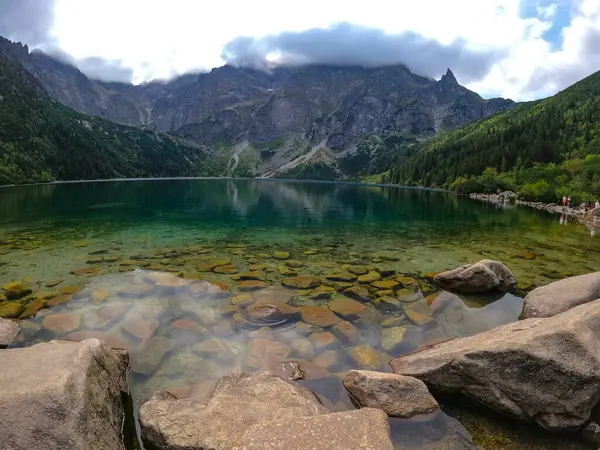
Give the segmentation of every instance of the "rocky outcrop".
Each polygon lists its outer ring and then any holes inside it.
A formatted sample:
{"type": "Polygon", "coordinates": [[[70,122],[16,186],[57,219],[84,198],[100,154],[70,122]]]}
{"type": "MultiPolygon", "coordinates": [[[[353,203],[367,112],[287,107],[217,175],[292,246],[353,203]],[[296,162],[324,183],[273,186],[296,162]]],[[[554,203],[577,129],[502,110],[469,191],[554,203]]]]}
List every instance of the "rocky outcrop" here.
{"type": "Polygon", "coordinates": [[[273,373],[261,372],[250,374],[239,372],[224,375],[217,382],[211,394],[205,399],[195,397],[180,399],[166,392],[156,394],[140,408],[139,417],[144,445],[148,450],[178,450],[283,449],[287,450],[311,448],[328,449],[392,449],[389,427],[386,414],[382,411],[368,408],[362,410],[331,414],[311,391],[291,381],[286,381],[273,373]]]}
{"type": "Polygon", "coordinates": [[[526,296],[523,313],[524,318],[543,317],[550,317],[565,311],[571,308],[600,298],[600,272],[595,272],[589,274],[566,278],[535,289],[526,296]]]}
{"type": "Polygon", "coordinates": [[[308,449],[331,450],[392,450],[393,446],[389,434],[390,430],[386,414],[379,409],[364,408],[359,410],[334,413],[312,417],[284,418],[257,424],[249,428],[244,434],[240,443],[233,450],[262,450],[266,449],[281,450],[304,450],[308,449]]]}
{"type": "Polygon", "coordinates": [[[325,414],[329,412],[309,390],[298,385],[290,383],[271,373],[261,372],[256,374],[234,373],[225,375],[219,379],[210,397],[206,403],[196,399],[178,399],[166,393],[158,393],[141,407],[139,415],[143,442],[147,448],[165,450],[220,449],[230,449],[238,442],[249,427],[258,423],[289,418],[294,419],[325,414]]]}
{"type": "Polygon", "coordinates": [[[425,382],[429,388],[465,394],[492,408],[521,420],[534,422],[548,429],[576,429],[586,424],[589,420],[593,409],[600,400],[600,353],[597,348],[600,337],[600,300],[596,300],[550,318],[542,319],[529,319],[499,327],[473,336],[447,341],[421,351],[392,360],[390,364],[394,373],[418,378],[425,382]]]}
{"type": "Polygon", "coordinates": [[[13,339],[17,336],[20,331],[20,329],[16,322],[9,320],[0,318],[0,348],[6,347],[12,343],[13,339]]]}
{"type": "Polygon", "coordinates": [[[499,262],[490,260],[482,260],[474,264],[465,265],[456,269],[436,274],[433,281],[448,291],[462,293],[470,293],[483,292],[492,290],[509,291],[517,287],[517,280],[508,268],[503,264],[499,262]]]}
{"type": "Polygon", "coordinates": [[[107,344],[97,339],[89,339],[79,343],[68,341],[52,341],[25,348],[9,349],[0,351],[0,446],[7,450],[41,449],[48,450],[78,449],[85,450],[122,449],[122,426],[124,413],[121,392],[127,392],[126,377],[128,358],[125,352],[112,350],[107,344]]]}
{"type": "Polygon", "coordinates": [[[358,370],[352,370],[344,377],[343,384],[350,394],[353,400],[363,407],[377,408],[383,410],[388,416],[404,418],[409,418],[415,415],[431,413],[439,409],[438,403],[429,392],[425,384],[416,378],[393,374],[358,370]]]}

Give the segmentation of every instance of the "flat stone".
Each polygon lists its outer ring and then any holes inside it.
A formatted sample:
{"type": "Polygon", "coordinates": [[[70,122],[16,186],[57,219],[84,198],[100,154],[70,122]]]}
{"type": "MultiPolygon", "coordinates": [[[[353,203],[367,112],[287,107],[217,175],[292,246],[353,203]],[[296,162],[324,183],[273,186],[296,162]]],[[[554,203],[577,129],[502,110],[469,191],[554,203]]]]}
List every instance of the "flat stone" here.
{"type": "Polygon", "coordinates": [[[86,267],[78,269],[71,270],[70,273],[79,276],[86,276],[97,275],[101,273],[102,269],[98,267],[94,266],[89,266],[91,267],[86,267]]]}
{"type": "Polygon", "coordinates": [[[374,302],[375,306],[379,309],[386,312],[401,312],[404,310],[402,302],[393,297],[387,296],[377,298],[374,302]]]}
{"type": "Polygon", "coordinates": [[[282,302],[272,301],[257,301],[246,308],[244,315],[249,322],[267,325],[273,325],[285,323],[298,314],[298,310],[282,302]]]}
{"type": "Polygon", "coordinates": [[[61,294],[73,295],[80,292],[83,288],[83,286],[79,285],[66,285],[58,288],[58,292],[61,294]]]}
{"type": "Polygon", "coordinates": [[[343,291],[344,295],[351,298],[361,301],[366,302],[370,302],[370,296],[369,292],[366,288],[358,286],[353,286],[343,291]]]}
{"type": "Polygon", "coordinates": [[[447,341],[391,361],[390,365],[394,373],[419,378],[433,389],[463,394],[471,397],[495,410],[523,421],[536,423],[549,430],[575,430],[588,423],[600,397],[600,356],[597,336],[600,336],[600,300],[595,300],[549,318],[537,318],[521,320],[470,336],[447,341]]]}
{"type": "Polygon", "coordinates": [[[358,278],[358,282],[362,284],[368,284],[381,280],[381,275],[377,272],[373,271],[363,275],[359,276],[358,278]]]}
{"type": "Polygon", "coordinates": [[[215,338],[211,338],[201,342],[191,347],[192,352],[198,355],[209,359],[213,359],[223,361],[227,361],[231,359],[233,355],[230,348],[226,345],[219,339],[215,338]]]}
{"type": "Polygon", "coordinates": [[[326,276],[327,279],[333,281],[345,282],[349,282],[353,281],[357,279],[357,275],[347,272],[346,273],[340,272],[341,273],[337,273],[331,274],[326,276]]]}
{"type": "Polygon", "coordinates": [[[282,276],[296,276],[298,272],[295,270],[285,266],[278,266],[277,269],[282,276]]]}
{"type": "Polygon", "coordinates": [[[352,287],[354,283],[347,282],[343,282],[335,281],[330,283],[331,286],[339,292],[342,292],[347,289],[352,287]]]}
{"type": "Polygon", "coordinates": [[[2,286],[2,288],[7,299],[12,300],[21,298],[32,293],[32,290],[19,281],[20,282],[16,282],[8,283],[2,286]]]}
{"type": "Polygon", "coordinates": [[[434,276],[433,281],[443,288],[451,292],[468,293],[483,292],[492,290],[509,291],[517,287],[517,283],[516,278],[505,265],[499,262],[490,260],[483,260],[471,265],[466,265],[450,271],[440,273],[434,276]]]}
{"type": "Polygon", "coordinates": [[[339,352],[334,350],[325,350],[313,359],[312,362],[321,368],[325,370],[329,370],[333,368],[339,364],[340,359],[339,352]]]}
{"type": "Polygon", "coordinates": [[[50,288],[54,287],[63,282],[63,280],[61,279],[57,279],[55,280],[51,280],[45,283],[44,286],[50,288]]]}
{"type": "Polygon", "coordinates": [[[4,301],[0,303],[0,318],[17,318],[24,311],[25,307],[24,305],[18,302],[14,301],[4,301]]]}
{"type": "Polygon", "coordinates": [[[319,332],[311,334],[309,338],[315,347],[317,351],[318,351],[334,346],[338,343],[337,338],[333,334],[329,332],[323,331],[324,332],[319,332]]]}
{"type": "Polygon", "coordinates": [[[435,320],[430,316],[421,312],[416,311],[409,307],[405,307],[404,312],[407,318],[414,324],[420,326],[427,325],[435,320]]]}
{"type": "Polygon", "coordinates": [[[289,346],[284,343],[261,338],[257,338],[251,340],[248,344],[244,361],[244,366],[256,369],[274,362],[279,363],[289,356],[292,350],[289,346]]]}
{"type": "Polygon", "coordinates": [[[377,258],[384,261],[390,261],[394,262],[395,261],[399,261],[400,258],[395,254],[391,252],[383,252],[377,254],[376,257],[377,258]]]}
{"type": "Polygon", "coordinates": [[[349,320],[355,320],[361,317],[368,308],[364,304],[354,300],[347,298],[337,298],[328,302],[327,307],[337,314],[349,320]]]}
{"type": "Polygon", "coordinates": [[[196,322],[189,320],[185,319],[181,319],[174,322],[168,327],[171,332],[186,332],[194,334],[199,336],[206,335],[208,331],[205,327],[196,322]]]}
{"type": "Polygon", "coordinates": [[[349,391],[353,399],[362,407],[382,409],[389,417],[409,418],[419,414],[429,414],[438,410],[439,406],[437,402],[429,392],[425,384],[416,378],[393,374],[358,370],[352,370],[346,374],[343,380],[344,387],[349,391]]]}
{"type": "Polygon", "coordinates": [[[528,294],[525,299],[523,318],[544,317],[550,317],[574,307],[600,298],[600,272],[595,272],[589,274],[566,278],[535,289],[528,294]]]}
{"type": "Polygon", "coordinates": [[[328,299],[337,292],[334,288],[327,286],[320,286],[310,292],[309,297],[309,298],[314,299],[328,299]]]}
{"type": "Polygon", "coordinates": [[[88,246],[88,242],[84,240],[79,240],[81,241],[76,241],[71,244],[75,247],[84,247],[88,246]]]}
{"type": "Polygon", "coordinates": [[[50,314],[43,318],[42,325],[44,328],[56,334],[62,334],[69,333],[78,329],[81,323],[81,314],[76,311],[58,314],[50,314]]]}
{"type": "Polygon", "coordinates": [[[305,323],[321,327],[329,327],[335,325],[342,320],[337,316],[329,309],[324,307],[318,306],[305,306],[300,308],[300,311],[302,319],[305,323]]]}
{"type": "Polygon", "coordinates": [[[123,447],[122,427],[124,416],[122,397],[127,392],[126,375],[128,360],[125,352],[112,350],[109,345],[97,339],[89,339],[80,343],[62,340],[39,344],[28,347],[0,351],[0,423],[0,441],[3,449],[85,450],[118,449],[123,447]]]}
{"type": "Polygon", "coordinates": [[[332,333],[336,336],[341,340],[350,344],[354,344],[358,342],[359,337],[359,333],[358,328],[347,321],[341,321],[332,328],[332,333]]]}
{"type": "Polygon", "coordinates": [[[263,271],[251,271],[253,272],[248,272],[233,276],[232,279],[237,280],[250,280],[265,281],[266,279],[266,273],[263,271]]]}
{"type": "Polygon", "coordinates": [[[406,333],[407,329],[401,326],[395,326],[383,328],[382,333],[382,347],[387,351],[392,351],[402,342],[404,338],[404,334],[406,333]]]}
{"type": "MultiPolygon", "coordinates": [[[[241,442],[245,433],[252,425],[277,420],[307,418],[323,414],[327,414],[327,410],[310,391],[294,383],[286,381],[274,374],[266,372],[260,372],[251,375],[242,373],[226,374],[219,379],[207,400],[191,398],[179,399],[166,393],[158,393],[140,408],[139,417],[142,439],[146,448],[199,450],[204,449],[226,450],[247,448],[249,444],[241,442]]],[[[258,448],[262,450],[270,447],[260,444],[258,448]]],[[[251,437],[247,442],[256,442],[251,437]]],[[[286,427],[286,432],[294,428],[286,427]]]]}
{"type": "Polygon", "coordinates": [[[240,283],[238,287],[239,287],[240,291],[251,291],[263,289],[267,287],[266,283],[262,281],[250,280],[245,280],[240,283]]]}
{"type": "Polygon", "coordinates": [[[282,260],[286,260],[290,258],[290,252],[286,251],[277,251],[273,253],[273,258],[275,259],[282,260]]]}
{"type": "Polygon", "coordinates": [[[17,323],[13,321],[0,318],[0,348],[7,347],[19,333],[20,329],[17,323]]]}
{"type": "Polygon", "coordinates": [[[21,313],[19,317],[22,318],[27,318],[35,316],[37,312],[41,309],[46,305],[46,301],[42,298],[38,298],[26,304],[24,309],[21,313]]]}
{"type": "Polygon", "coordinates": [[[287,267],[294,268],[300,268],[305,266],[305,264],[303,261],[295,260],[290,260],[292,259],[284,261],[284,263],[287,267]]]}
{"type": "Polygon", "coordinates": [[[403,288],[406,288],[411,290],[415,290],[419,289],[420,285],[419,281],[414,278],[410,277],[402,276],[401,277],[397,277],[396,280],[403,288]]]}
{"type": "Polygon", "coordinates": [[[315,353],[313,344],[309,340],[305,338],[296,338],[291,341],[290,345],[295,355],[301,358],[309,359],[313,359],[315,353]]]}
{"type": "Polygon", "coordinates": [[[398,300],[403,303],[411,303],[416,301],[419,300],[420,296],[415,292],[411,290],[404,288],[399,290],[398,290],[395,295],[398,300]]]}
{"type": "Polygon", "coordinates": [[[371,283],[371,286],[377,289],[382,290],[392,290],[398,286],[400,284],[393,280],[381,280],[379,281],[375,281],[371,283]]]}
{"type": "Polygon", "coordinates": [[[220,274],[235,274],[238,272],[238,268],[234,265],[225,265],[223,266],[218,266],[213,269],[213,272],[220,274]]]}
{"type": "Polygon", "coordinates": [[[126,311],[127,307],[122,301],[109,304],[103,305],[96,309],[91,309],[86,311],[83,316],[84,328],[89,329],[101,329],[106,328],[114,324],[123,314],[126,311]]]}
{"type": "Polygon", "coordinates": [[[281,280],[282,285],[286,287],[300,289],[310,289],[318,287],[321,283],[321,281],[318,277],[312,276],[300,276],[296,277],[288,277],[281,280]]]}
{"type": "Polygon", "coordinates": [[[368,269],[364,266],[360,265],[352,265],[347,268],[348,272],[355,275],[363,275],[369,273],[368,269]]]}
{"type": "Polygon", "coordinates": [[[57,306],[61,304],[69,302],[73,300],[73,296],[71,295],[59,295],[45,302],[47,307],[52,307],[57,306]]]}
{"type": "Polygon", "coordinates": [[[394,275],[396,273],[396,269],[395,269],[392,267],[388,267],[384,266],[382,267],[378,266],[376,270],[379,272],[382,277],[386,277],[394,275]]]}
{"type": "Polygon", "coordinates": [[[143,340],[147,339],[151,337],[158,326],[159,322],[154,319],[146,320],[140,317],[130,317],[124,322],[122,326],[125,331],[131,335],[139,339],[143,340]]]}
{"type": "Polygon", "coordinates": [[[242,307],[240,308],[245,308],[252,304],[255,300],[252,294],[247,293],[243,293],[233,296],[231,299],[231,304],[234,305],[242,307]]]}
{"type": "Polygon", "coordinates": [[[131,371],[149,376],[158,368],[165,354],[172,350],[175,346],[175,342],[173,340],[163,337],[151,337],[140,344],[135,350],[132,357],[131,371]]]}
{"type": "Polygon", "coordinates": [[[95,256],[97,257],[91,257],[86,260],[86,263],[89,264],[93,264],[102,263],[103,261],[103,257],[99,256],[95,256]]]}
{"type": "Polygon", "coordinates": [[[372,347],[370,345],[364,344],[350,349],[349,354],[358,366],[365,369],[376,370],[381,367],[381,361],[379,353],[372,347]]]}

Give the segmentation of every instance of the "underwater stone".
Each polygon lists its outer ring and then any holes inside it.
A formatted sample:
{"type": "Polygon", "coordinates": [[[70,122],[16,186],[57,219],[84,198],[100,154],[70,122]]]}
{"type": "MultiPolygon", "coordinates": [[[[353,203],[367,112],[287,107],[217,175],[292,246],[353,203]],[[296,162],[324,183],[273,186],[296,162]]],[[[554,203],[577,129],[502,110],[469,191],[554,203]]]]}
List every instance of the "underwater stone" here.
{"type": "Polygon", "coordinates": [[[352,348],[348,353],[351,357],[359,367],[367,369],[376,370],[381,366],[381,362],[379,353],[372,347],[369,345],[366,344],[352,348]]]}
{"type": "Polygon", "coordinates": [[[346,298],[338,298],[331,301],[327,304],[328,308],[335,312],[337,314],[349,320],[355,320],[359,318],[368,308],[362,303],[346,298]]]}
{"type": "Polygon", "coordinates": [[[366,302],[370,301],[370,296],[369,292],[366,288],[358,286],[354,286],[347,289],[343,291],[344,295],[361,301],[366,302]]]}
{"type": "Polygon", "coordinates": [[[321,284],[321,280],[317,277],[311,276],[300,276],[296,277],[290,277],[282,279],[281,284],[287,287],[301,289],[308,289],[315,288],[321,284]]]}
{"type": "Polygon", "coordinates": [[[45,317],[42,322],[42,326],[46,329],[56,334],[62,334],[71,332],[77,330],[81,323],[81,314],[76,311],[59,314],[51,314],[45,317]]]}
{"type": "Polygon", "coordinates": [[[335,325],[342,320],[337,316],[329,309],[324,307],[318,306],[305,306],[300,308],[302,319],[305,323],[321,327],[329,327],[335,325]]]}

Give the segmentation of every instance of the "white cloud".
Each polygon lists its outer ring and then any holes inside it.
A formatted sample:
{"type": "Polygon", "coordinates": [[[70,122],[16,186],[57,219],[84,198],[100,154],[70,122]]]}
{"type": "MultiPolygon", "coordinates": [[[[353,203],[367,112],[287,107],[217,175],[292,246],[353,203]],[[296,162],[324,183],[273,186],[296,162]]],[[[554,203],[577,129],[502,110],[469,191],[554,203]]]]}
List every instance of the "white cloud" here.
{"type": "Polygon", "coordinates": [[[207,3],[194,0],[56,0],[54,33],[60,48],[77,59],[96,57],[122,61],[123,65],[132,68],[134,81],[139,82],[155,78],[164,78],[195,69],[208,69],[224,64],[220,56],[224,45],[240,36],[259,37],[289,31],[302,31],[318,27],[324,28],[343,22],[381,29],[390,34],[411,31],[446,45],[464,40],[467,51],[487,52],[503,55],[492,67],[487,76],[467,86],[481,93],[524,99],[548,95],[565,86],[565,82],[579,78],[600,67],[583,53],[594,28],[600,29],[600,0],[556,0],[577,2],[577,11],[570,26],[564,29],[564,47],[557,50],[543,38],[543,33],[551,27],[558,10],[557,3],[538,5],[538,18],[521,18],[521,0],[455,0],[451,2],[435,0],[407,1],[371,0],[367,3],[336,0],[308,0],[293,3],[270,0],[227,0],[207,3]],[[559,68],[559,75],[552,77],[551,70],[559,68]]]}

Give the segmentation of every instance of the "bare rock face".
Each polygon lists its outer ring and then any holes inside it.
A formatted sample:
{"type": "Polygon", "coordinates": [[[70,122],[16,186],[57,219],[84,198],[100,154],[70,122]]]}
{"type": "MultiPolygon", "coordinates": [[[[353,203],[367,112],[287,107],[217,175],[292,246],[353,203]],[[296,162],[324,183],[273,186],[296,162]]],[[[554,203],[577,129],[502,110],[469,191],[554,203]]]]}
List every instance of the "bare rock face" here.
{"type": "Polygon", "coordinates": [[[262,450],[266,449],[281,450],[304,450],[308,449],[331,450],[392,450],[393,446],[389,435],[390,431],[386,414],[382,410],[368,408],[363,409],[316,416],[317,417],[283,418],[268,422],[259,423],[249,428],[244,434],[239,445],[233,448],[237,450],[262,450]]]}
{"type": "Polygon", "coordinates": [[[592,410],[600,400],[600,299],[577,307],[550,318],[525,320],[498,327],[476,335],[444,342],[424,350],[395,359],[390,362],[393,373],[419,378],[427,384],[429,388],[465,394],[494,409],[524,421],[534,422],[549,430],[578,429],[590,420],[592,410]]]}
{"type": "Polygon", "coordinates": [[[226,374],[219,379],[210,397],[206,403],[194,398],[178,399],[167,393],[158,393],[141,407],[139,417],[144,445],[149,449],[172,450],[183,450],[204,449],[229,450],[239,443],[247,429],[260,422],[289,419],[293,421],[301,417],[317,416],[329,412],[319,401],[314,394],[302,386],[285,381],[276,375],[266,372],[261,372],[253,374],[237,373],[226,374]]]}
{"type": "Polygon", "coordinates": [[[13,339],[17,336],[20,331],[20,329],[16,322],[9,320],[0,318],[0,348],[6,347],[12,343],[13,339]]]}
{"type": "Polygon", "coordinates": [[[462,293],[468,293],[483,292],[492,290],[509,291],[517,287],[517,280],[508,268],[503,264],[499,262],[490,260],[482,260],[472,265],[465,265],[456,269],[438,274],[434,277],[434,281],[439,285],[448,291],[462,293]]]}
{"type": "Polygon", "coordinates": [[[404,418],[409,418],[415,415],[431,413],[439,409],[438,403],[429,392],[425,384],[416,378],[393,374],[359,370],[351,370],[344,378],[343,383],[353,399],[362,407],[378,408],[384,411],[388,416],[404,418]]]}
{"type": "Polygon", "coordinates": [[[112,350],[106,343],[97,339],[88,339],[81,342],[61,341],[52,341],[24,348],[0,350],[0,447],[6,450],[23,450],[28,449],[60,450],[67,449],[94,450],[117,449],[122,448],[122,427],[124,411],[121,394],[127,391],[126,380],[128,357],[125,352],[112,350]]]}
{"type": "Polygon", "coordinates": [[[566,278],[535,289],[526,296],[523,314],[524,318],[543,317],[550,317],[563,312],[571,308],[600,298],[600,272],[595,272],[589,274],[566,278]]]}

